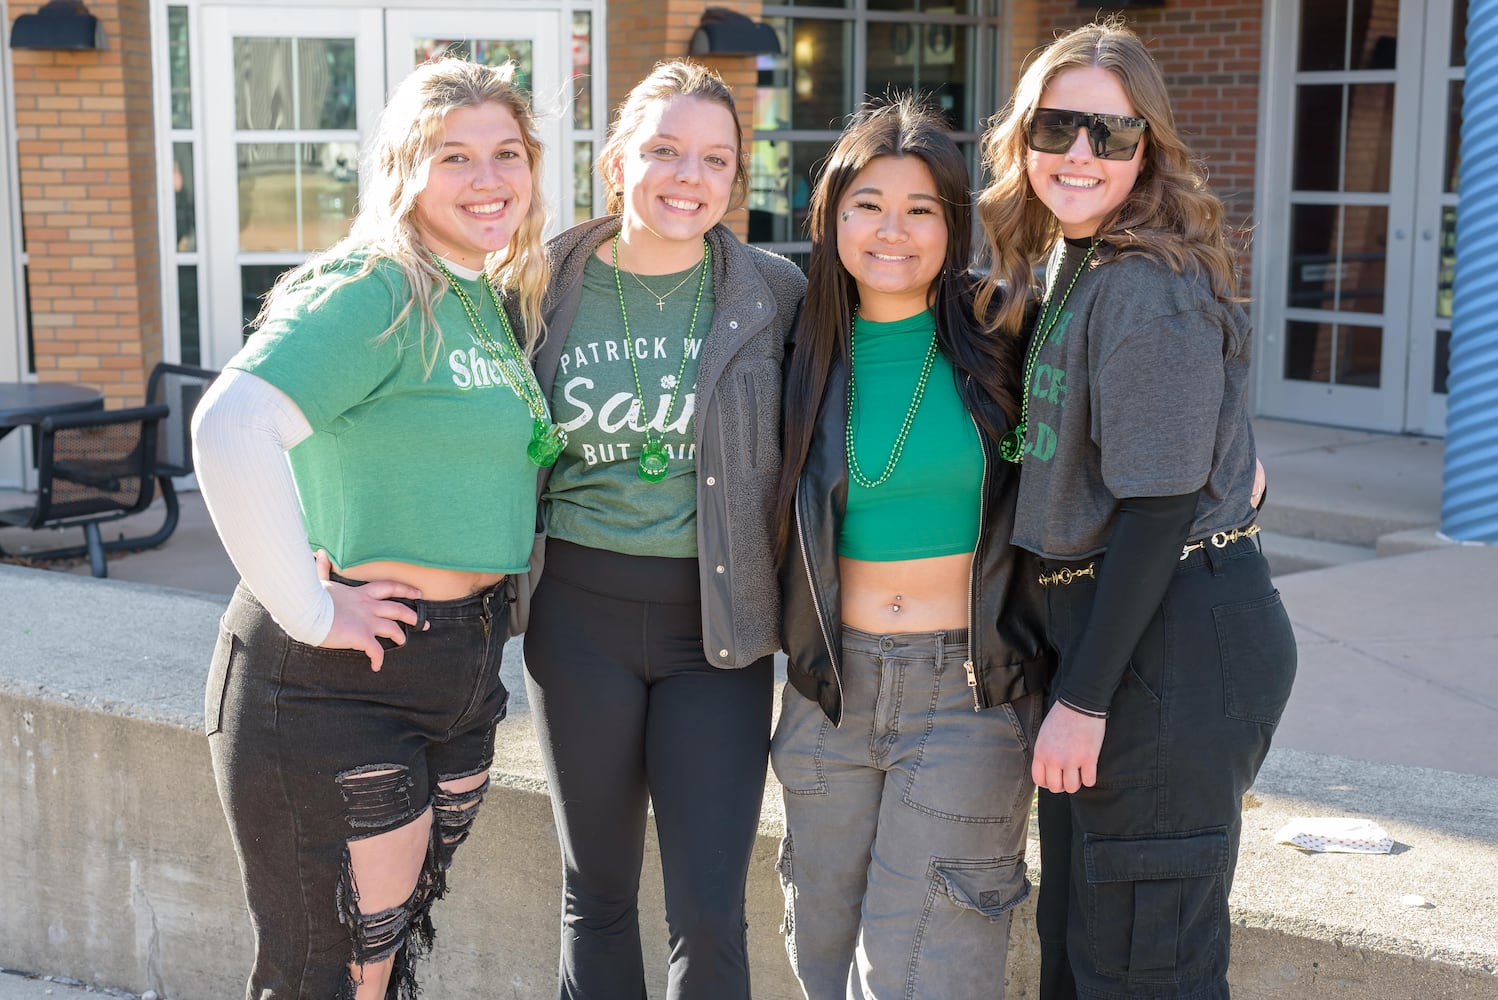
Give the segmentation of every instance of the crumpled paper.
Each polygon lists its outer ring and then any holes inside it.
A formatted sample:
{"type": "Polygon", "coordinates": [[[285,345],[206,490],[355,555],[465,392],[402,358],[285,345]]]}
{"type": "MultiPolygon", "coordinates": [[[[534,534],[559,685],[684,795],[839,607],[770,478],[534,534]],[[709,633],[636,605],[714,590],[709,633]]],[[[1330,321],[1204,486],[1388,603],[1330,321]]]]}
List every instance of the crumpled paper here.
{"type": "Polygon", "coordinates": [[[1378,823],[1368,819],[1352,817],[1293,817],[1279,830],[1275,838],[1277,843],[1285,843],[1310,852],[1356,853],[1367,854],[1390,853],[1395,842],[1378,823]]]}

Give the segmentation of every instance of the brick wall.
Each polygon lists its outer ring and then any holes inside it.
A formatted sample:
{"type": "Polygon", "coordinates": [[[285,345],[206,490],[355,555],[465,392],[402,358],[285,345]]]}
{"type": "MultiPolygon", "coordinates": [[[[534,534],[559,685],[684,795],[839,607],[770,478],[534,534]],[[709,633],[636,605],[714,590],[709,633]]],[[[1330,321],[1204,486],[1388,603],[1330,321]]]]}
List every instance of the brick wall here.
{"type": "MultiPolygon", "coordinates": [[[[612,0],[607,5],[609,58],[607,88],[609,116],[623,102],[631,88],[651,71],[657,62],[687,55],[692,35],[700,21],[703,10],[717,0],[612,0]]],[[[715,70],[731,88],[736,102],[746,147],[752,141],[757,70],[754,56],[699,57],[696,61],[715,70]]],[[[725,221],[741,239],[747,236],[747,212],[741,207],[729,214],[725,221]]],[[[757,21],[762,7],[757,0],[731,6],[734,11],[757,21]]]]}
{"type": "MultiPolygon", "coordinates": [[[[1206,162],[1212,187],[1225,203],[1226,217],[1245,249],[1239,256],[1247,295],[1251,254],[1246,250],[1253,221],[1263,4],[1260,0],[1174,0],[1165,7],[1126,11],[1131,27],[1146,40],[1166,79],[1174,100],[1177,123],[1196,154],[1206,162]]],[[[1017,76],[1025,55],[1063,31],[1092,20],[1097,11],[1078,7],[1070,0],[1018,0],[1011,51],[1017,76]]]]}
{"type": "MultiPolygon", "coordinates": [[[[110,407],[140,402],[148,369],[160,358],[162,340],[148,0],[90,0],[88,10],[103,22],[107,48],[99,52],[12,50],[20,201],[28,251],[32,331],[38,377],[44,381],[83,382],[103,390],[110,407]]],[[[40,2],[12,4],[12,15],[33,13],[40,2]]]]}

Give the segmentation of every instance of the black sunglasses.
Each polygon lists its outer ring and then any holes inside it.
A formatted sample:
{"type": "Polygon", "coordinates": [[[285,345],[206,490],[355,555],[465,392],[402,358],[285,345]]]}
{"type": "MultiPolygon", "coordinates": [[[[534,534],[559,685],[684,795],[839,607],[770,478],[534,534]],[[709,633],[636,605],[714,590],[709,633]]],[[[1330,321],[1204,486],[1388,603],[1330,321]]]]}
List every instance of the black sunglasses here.
{"type": "Polygon", "coordinates": [[[1132,159],[1148,125],[1147,119],[1126,116],[1044,108],[1035,108],[1028,126],[1028,145],[1035,151],[1059,154],[1067,152],[1075,143],[1079,130],[1085,126],[1093,154],[1098,158],[1112,160],[1132,159]]]}

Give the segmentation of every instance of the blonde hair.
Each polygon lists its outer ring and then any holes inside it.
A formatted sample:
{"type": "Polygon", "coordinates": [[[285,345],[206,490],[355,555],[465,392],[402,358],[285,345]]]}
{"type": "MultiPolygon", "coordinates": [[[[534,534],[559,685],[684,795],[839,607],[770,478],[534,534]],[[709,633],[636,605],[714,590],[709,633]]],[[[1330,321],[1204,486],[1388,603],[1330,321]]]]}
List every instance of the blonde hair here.
{"type": "Polygon", "coordinates": [[[1237,292],[1236,258],[1228,243],[1221,200],[1208,187],[1205,166],[1191,153],[1177,127],[1162,74],[1140,38],[1119,17],[1111,17],[1062,34],[1028,65],[1006,109],[993,121],[983,140],[983,159],[991,179],[977,199],[977,209],[989,246],[991,270],[977,301],[982,316],[998,296],[993,325],[1014,332],[1019,332],[1032,291],[1034,268],[1062,236],[1059,222],[1030,187],[1027,171],[1029,122],[1047,87],[1059,74],[1076,68],[1099,67],[1113,73],[1138,116],[1148,119],[1137,180],[1126,200],[1099,224],[1097,261],[1138,254],[1160,259],[1178,273],[1192,272],[1204,275],[1218,299],[1233,300],[1237,292]]]}
{"type": "Polygon", "coordinates": [[[641,126],[649,109],[655,104],[680,97],[697,99],[717,104],[729,111],[734,123],[736,147],[735,172],[729,211],[742,206],[747,198],[749,179],[749,161],[736,105],[730,89],[717,73],[701,65],[685,60],[659,62],[649,75],[634,86],[615,113],[606,142],[595,162],[595,167],[607,186],[606,213],[619,214],[625,205],[623,189],[615,187],[611,176],[613,164],[625,155],[625,147],[641,126]]]}
{"type": "Polygon", "coordinates": [[[429,374],[440,356],[440,337],[427,337],[435,326],[434,309],[448,285],[413,223],[416,201],[426,184],[430,161],[442,142],[446,117],[454,110],[498,103],[514,116],[526,151],[532,183],[531,201],[507,248],[486,261],[486,270],[496,287],[515,298],[522,322],[516,336],[529,357],[542,332],[541,301],[549,276],[542,235],[547,220],[541,182],[543,151],[528,98],[514,84],[515,64],[491,67],[458,58],[441,58],[418,67],[400,83],[383,110],[360,158],[363,189],[349,236],[280,277],[254,323],[262,323],[284,293],[303,280],[327,272],[352,253],[367,255],[361,267],[344,281],[370,273],[381,259],[391,261],[401,272],[411,295],[376,341],[403,327],[415,309],[421,351],[429,374]]]}

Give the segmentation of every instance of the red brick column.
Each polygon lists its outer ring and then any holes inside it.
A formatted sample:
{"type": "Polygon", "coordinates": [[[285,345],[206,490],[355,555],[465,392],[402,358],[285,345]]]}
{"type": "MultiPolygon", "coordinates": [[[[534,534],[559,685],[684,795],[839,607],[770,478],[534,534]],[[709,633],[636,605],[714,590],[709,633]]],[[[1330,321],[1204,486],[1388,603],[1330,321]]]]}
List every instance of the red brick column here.
{"type": "MultiPolygon", "coordinates": [[[[607,88],[610,116],[637,82],[649,73],[656,62],[687,56],[691,38],[699,23],[703,10],[712,3],[702,0],[609,0],[607,22],[609,58],[607,88]]],[[[732,89],[738,109],[746,147],[752,140],[757,73],[754,56],[702,57],[696,60],[716,71],[732,89]]],[[[741,208],[729,215],[725,221],[742,239],[747,236],[748,213],[741,208]]],[[[736,5],[734,10],[757,21],[762,5],[756,0],[736,5]]]]}
{"type": "MultiPolygon", "coordinates": [[[[112,407],[141,401],[147,371],[160,358],[162,341],[149,10],[147,0],[89,0],[89,11],[103,23],[107,47],[102,51],[12,50],[21,213],[27,240],[32,327],[38,377],[44,381],[79,381],[101,388],[112,407]]],[[[35,12],[41,2],[26,0],[10,7],[15,15],[35,12]]]]}

